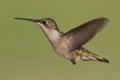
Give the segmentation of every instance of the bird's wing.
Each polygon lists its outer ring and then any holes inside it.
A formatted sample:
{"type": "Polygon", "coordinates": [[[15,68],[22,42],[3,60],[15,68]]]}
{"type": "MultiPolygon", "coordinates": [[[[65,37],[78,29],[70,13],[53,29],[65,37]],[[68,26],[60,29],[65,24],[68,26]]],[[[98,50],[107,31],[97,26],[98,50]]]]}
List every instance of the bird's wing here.
{"type": "Polygon", "coordinates": [[[67,32],[63,35],[63,37],[68,39],[67,40],[68,45],[67,46],[69,47],[69,51],[72,51],[76,49],[82,47],[80,46],[84,44],[91,39],[98,31],[102,29],[104,25],[108,20],[107,18],[98,18],[96,19],[95,19],[83,24],[84,25],[81,25],[67,32]]]}

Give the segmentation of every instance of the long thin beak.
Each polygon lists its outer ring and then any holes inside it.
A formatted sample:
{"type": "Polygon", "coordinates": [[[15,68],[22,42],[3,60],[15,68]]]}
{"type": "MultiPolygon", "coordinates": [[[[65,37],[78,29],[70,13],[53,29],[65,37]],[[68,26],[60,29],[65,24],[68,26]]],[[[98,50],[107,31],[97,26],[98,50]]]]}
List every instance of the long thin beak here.
{"type": "Polygon", "coordinates": [[[35,22],[37,22],[37,20],[28,18],[15,18],[13,19],[24,20],[35,22]]]}

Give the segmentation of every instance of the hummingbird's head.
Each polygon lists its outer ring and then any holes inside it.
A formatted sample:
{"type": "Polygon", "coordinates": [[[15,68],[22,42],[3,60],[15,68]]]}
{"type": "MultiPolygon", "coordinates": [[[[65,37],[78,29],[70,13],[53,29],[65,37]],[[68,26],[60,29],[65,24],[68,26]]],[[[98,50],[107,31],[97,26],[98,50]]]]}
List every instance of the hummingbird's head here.
{"type": "Polygon", "coordinates": [[[41,26],[41,27],[45,27],[51,29],[58,30],[57,24],[56,23],[53,19],[49,18],[43,18],[39,20],[38,19],[37,24],[41,26]]]}
{"type": "Polygon", "coordinates": [[[49,18],[35,19],[25,18],[16,18],[14,19],[22,20],[31,21],[36,23],[43,28],[45,27],[49,29],[59,30],[58,29],[57,24],[56,23],[53,19],[49,18]]]}

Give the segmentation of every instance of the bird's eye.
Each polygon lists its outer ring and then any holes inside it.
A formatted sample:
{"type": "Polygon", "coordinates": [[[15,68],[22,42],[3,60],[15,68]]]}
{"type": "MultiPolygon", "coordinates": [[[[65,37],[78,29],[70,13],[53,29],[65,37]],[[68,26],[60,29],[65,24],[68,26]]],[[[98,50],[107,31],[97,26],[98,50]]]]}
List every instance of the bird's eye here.
{"type": "Polygon", "coordinates": [[[46,21],[41,21],[42,24],[46,24],[46,21]]]}

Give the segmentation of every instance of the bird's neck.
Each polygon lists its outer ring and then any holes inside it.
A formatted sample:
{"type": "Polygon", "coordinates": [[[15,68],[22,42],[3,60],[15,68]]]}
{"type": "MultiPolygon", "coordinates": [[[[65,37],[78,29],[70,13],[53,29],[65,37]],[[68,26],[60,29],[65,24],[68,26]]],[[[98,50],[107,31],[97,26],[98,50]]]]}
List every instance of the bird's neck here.
{"type": "Polygon", "coordinates": [[[56,47],[54,46],[58,44],[60,40],[61,34],[64,34],[58,30],[52,29],[45,27],[45,26],[38,23],[38,25],[40,25],[40,26],[47,37],[53,47],[56,47]]]}
{"type": "Polygon", "coordinates": [[[53,43],[57,42],[60,38],[61,32],[57,30],[51,29],[50,29],[43,27],[42,29],[45,34],[49,40],[49,41],[53,43]]]}
{"type": "Polygon", "coordinates": [[[60,39],[60,35],[59,31],[53,30],[45,30],[44,32],[50,41],[51,42],[56,42],[60,39]]]}

